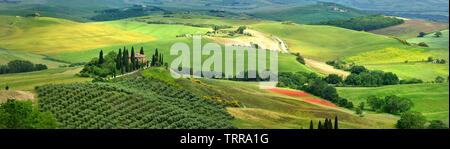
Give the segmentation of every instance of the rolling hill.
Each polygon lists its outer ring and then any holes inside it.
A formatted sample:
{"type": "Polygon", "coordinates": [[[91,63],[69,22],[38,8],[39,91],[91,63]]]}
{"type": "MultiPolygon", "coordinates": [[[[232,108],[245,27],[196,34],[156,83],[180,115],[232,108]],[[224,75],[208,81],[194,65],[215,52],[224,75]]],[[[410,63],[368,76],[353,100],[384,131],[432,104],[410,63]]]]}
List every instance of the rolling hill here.
{"type": "Polygon", "coordinates": [[[433,35],[437,32],[430,33],[424,37],[422,38],[412,38],[407,40],[408,42],[413,43],[419,43],[424,42],[431,48],[441,48],[445,49],[446,47],[448,50],[449,46],[449,29],[440,31],[442,34],[442,36],[438,38],[433,35]]]}
{"type": "Polygon", "coordinates": [[[341,5],[333,3],[321,3],[314,4],[301,6],[288,7],[283,9],[276,8],[269,8],[256,11],[251,13],[253,16],[265,19],[281,21],[291,21],[297,23],[309,24],[323,22],[333,20],[340,20],[352,18],[367,15],[368,13],[358,10],[341,5]]]}
{"type": "Polygon", "coordinates": [[[433,20],[438,21],[448,22],[449,2],[448,0],[408,0],[407,2],[403,0],[379,0],[375,1],[371,0],[325,0],[325,1],[337,3],[356,8],[363,10],[369,11],[375,13],[380,13],[388,15],[396,16],[400,16],[410,18],[416,18],[433,20]]]}
{"type": "Polygon", "coordinates": [[[38,54],[52,54],[65,51],[79,51],[84,49],[99,48],[106,46],[115,45],[126,43],[136,43],[154,40],[153,36],[148,36],[132,32],[127,32],[111,27],[103,25],[88,23],[79,23],[61,19],[42,17],[22,17],[0,16],[1,22],[2,30],[6,30],[6,34],[0,36],[0,47],[11,50],[27,51],[38,54]]]}
{"type": "MultiPolygon", "coordinates": [[[[323,74],[332,72],[346,73],[339,70],[321,70],[326,61],[339,59],[365,66],[372,70],[381,70],[394,72],[402,79],[417,78],[427,81],[433,81],[436,76],[448,76],[449,64],[433,64],[420,61],[431,56],[448,60],[448,48],[427,48],[406,44],[399,39],[367,32],[350,30],[336,27],[319,25],[306,25],[257,19],[243,19],[181,14],[164,14],[111,21],[83,23],[69,20],[47,17],[28,17],[0,16],[0,65],[15,59],[24,59],[49,65],[50,69],[44,71],[25,73],[0,75],[0,89],[9,86],[15,90],[37,91],[47,104],[63,103],[68,106],[76,107],[87,106],[87,117],[75,114],[77,109],[65,109],[60,106],[51,106],[41,105],[44,109],[54,112],[63,111],[68,114],[58,114],[57,118],[64,124],[65,128],[76,128],[65,118],[70,117],[88,128],[100,127],[89,122],[84,123],[83,119],[95,119],[101,121],[101,128],[108,128],[107,121],[114,118],[108,116],[102,118],[92,115],[107,115],[90,104],[66,102],[64,99],[71,100],[74,96],[60,92],[72,92],[75,88],[82,92],[87,92],[83,88],[98,89],[98,93],[89,93],[90,97],[99,95],[106,97],[124,96],[128,99],[132,93],[140,98],[126,103],[126,109],[132,109],[130,105],[145,105],[152,108],[147,103],[165,99],[173,101],[179,99],[158,96],[175,96],[180,92],[172,87],[180,87],[200,97],[209,97],[220,103],[228,101],[239,102],[239,106],[225,108],[235,118],[229,122],[237,128],[308,128],[310,120],[322,120],[326,117],[331,118],[338,115],[342,124],[342,128],[394,128],[399,116],[369,112],[363,117],[356,115],[352,110],[336,107],[330,107],[310,102],[311,99],[322,101],[321,99],[311,95],[301,97],[291,96],[268,90],[259,89],[258,83],[203,79],[174,79],[163,69],[147,69],[129,77],[120,78],[102,83],[86,83],[92,78],[81,78],[74,75],[80,71],[81,67],[66,67],[69,63],[87,62],[98,55],[100,49],[107,53],[124,47],[145,48],[145,53],[153,53],[156,48],[167,57],[164,58],[168,63],[176,57],[169,54],[170,47],[177,42],[182,42],[192,46],[192,35],[204,35],[212,30],[213,26],[225,26],[228,31],[236,30],[240,26],[247,26],[250,34],[245,41],[263,39],[257,36],[275,37],[286,43],[290,53],[279,53],[279,67],[281,72],[309,72],[323,74]],[[62,91],[48,94],[43,90],[35,90],[35,87],[42,85],[62,91]],[[292,54],[298,52],[305,57],[307,65],[300,64],[292,54]],[[138,81],[143,78],[156,78],[160,80],[147,84],[138,81]],[[152,88],[150,95],[143,93],[148,88],[152,88]],[[162,92],[154,91],[159,88],[169,89],[162,92]],[[111,93],[106,92],[110,87],[115,90],[111,93]],[[51,83],[60,85],[45,85],[51,83]],[[150,97],[158,94],[157,98],[150,97]],[[56,100],[56,96],[63,97],[56,100]]],[[[448,120],[448,103],[448,87],[443,84],[420,84],[416,85],[400,85],[375,88],[339,88],[339,93],[357,104],[370,94],[383,95],[393,93],[412,98],[416,105],[415,110],[423,112],[431,119],[448,120]]],[[[219,41],[218,38],[233,40],[244,40],[242,36],[232,36],[203,38],[202,44],[219,41]]],[[[121,109],[109,103],[114,99],[88,98],[99,107],[108,106],[121,109]]],[[[288,5],[291,1],[261,1],[261,4],[280,3],[276,6],[288,5]]],[[[127,121],[118,121],[113,128],[130,128],[122,125],[133,125],[127,121]]],[[[130,115],[126,112],[118,110],[119,116],[126,115],[136,119],[146,117],[142,115],[130,115]]],[[[176,109],[181,107],[166,108],[166,114],[173,110],[174,115],[184,117],[176,109]]],[[[229,4],[244,9],[254,6],[243,3],[229,4]]],[[[440,40],[435,44],[428,38],[422,38],[432,45],[442,45],[445,40],[440,40]]],[[[215,119],[209,119],[207,128],[216,128],[215,119]]],[[[172,128],[171,124],[161,123],[162,128],[172,128]]],[[[190,105],[183,102],[180,107],[190,105]]],[[[155,128],[141,126],[133,128],[155,128]]],[[[144,2],[137,0],[132,4],[144,2]]],[[[187,110],[193,114],[198,111],[187,110]]],[[[188,117],[186,121],[195,121],[188,117]]],[[[109,8],[114,6],[103,6],[109,8]]],[[[212,115],[202,115],[207,117],[212,115]]]]}
{"type": "Polygon", "coordinates": [[[362,88],[354,87],[342,88],[338,88],[339,94],[357,104],[361,102],[366,102],[367,98],[372,95],[382,97],[391,95],[395,95],[408,98],[412,100],[414,104],[413,110],[421,112],[430,120],[441,120],[448,123],[449,117],[448,105],[449,98],[448,93],[449,85],[445,83],[446,84],[425,84],[403,85],[387,86],[383,87],[369,88],[362,88]]]}
{"type": "Polygon", "coordinates": [[[317,60],[325,61],[348,57],[354,55],[364,52],[380,49],[386,47],[394,47],[409,48],[394,39],[384,36],[377,35],[365,32],[356,31],[334,27],[328,26],[309,25],[289,24],[284,24],[276,22],[272,23],[261,23],[250,26],[255,29],[267,33],[277,35],[285,40],[289,46],[289,50],[292,52],[299,52],[306,57],[317,60]],[[359,38],[352,38],[357,37],[359,38]]]}
{"type": "Polygon", "coordinates": [[[316,97],[309,96],[301,97],[294,97],[275,93],[269,90],[259,89],[259,83],[253,82],[242,82],[208,79],[181,79],[173,80],[165,70],[160,70],[150,69],[144,71],[142,74],[147,77],[155,77],[170,83],[175,84],[200,96],[215,96],[222,100],[238,100],[240,107],[228,107],[227,111],[235,117],[231,123],[238,128],[282,129],[297,128],[307,128],[311,120],[317,121],[321,120],[325,117],[331,118],[337,115],[343,128],[393,128],[394,124],[398,117],[387,114],[379,114],[371,113],[364,117],[360,117],[354,114],[354,112],[346,109],[334,107],[328,107],[316,104],[306,102],[307,99],[316,97]]]}
{"type": "Polygon", "coordinates": [[[448,29],[448,23],[441,23],[422,20],[415,20],[413,20],[409,19],[405,20],[405,23],[398,25],[385,28],[376,30],[370,32],[377,34],[398,37],[403,39],[407,39],[416,37],[418,36],[420,32],[430,33],[441,30],[446,29],[448,29]]]}

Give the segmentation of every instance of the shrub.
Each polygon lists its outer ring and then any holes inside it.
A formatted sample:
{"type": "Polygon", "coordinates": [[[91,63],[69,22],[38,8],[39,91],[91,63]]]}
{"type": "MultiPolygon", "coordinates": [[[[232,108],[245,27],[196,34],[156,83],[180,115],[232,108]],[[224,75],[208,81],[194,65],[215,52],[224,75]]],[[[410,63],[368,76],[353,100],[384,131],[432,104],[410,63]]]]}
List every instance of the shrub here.
{"type": "Polygon", "coordinates": [[[32,105],[32,101],[27,101],[7,100],[7,102],[0,105],[0,128],[7,129],[41,129],[43,128],[48,129],[57,127],[57,123],[55,119],[51,113],[45,112],[40,112],[38,108],[32,105]]]}
{"type": "Polygon", "coordinates": [[[444,77],[440,76],[439,76],[435,78],[435,82],[438,83],[444,83],[446,79],[444,77]]]}
{"type": "Polygon", "coordinates": [[[418,43],[418,46],[425,47],[429,47],[428,44],[425,43],[425,42],[422,42],[418,43]]]}
{"type": "Polygon", "coordinates": [[[421,129],[425,128],[426,120],[426,119],[421,113],[417,112],[407,112],[402,114],[400,120],[397,121],[396,127],[400,129],[421,129]]]}
{"type": "Polygon", "coordinates": [[[419,84],[424,82],[424,81],[419,79],[413,78],[411,79],[406,80],[402,80],[398,83],[403,84],[419,84]]]}
{"type": "Polygon", "coordinates": [[[398,96],[393,95],[391,96],[387,96],[383,99],[379,98],[375,96],[370,96],[367,98],[367,102],[373,111],[389,113],[394,114],[398,114],[409,111],[413,106],[413,102],[410,99],[398,97],[398,96]]]}
{"type": "Polygon", "coordinates": [[[338,84],[343,82],[343,78],[340,76],[335,74],[332,74],[328,75],[325,79],[326,82],[330,84],[338,84]]]}
{"type": "Polygon", "coordinates": [[[439,120],[435,120],[431,121],[427,128],[430,129],[449,129],[449,128],[443,121],[439,120]]]}

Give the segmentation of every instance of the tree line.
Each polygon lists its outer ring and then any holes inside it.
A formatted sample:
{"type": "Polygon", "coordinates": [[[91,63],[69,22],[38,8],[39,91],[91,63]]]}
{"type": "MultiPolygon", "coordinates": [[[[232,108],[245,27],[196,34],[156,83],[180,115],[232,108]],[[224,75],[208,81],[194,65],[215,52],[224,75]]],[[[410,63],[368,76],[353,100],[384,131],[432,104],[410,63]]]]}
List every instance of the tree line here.
{"type": "Polygon", "coordinates": [[[348,69],[351,73],[348,77],[344,79],[342,76],[339,76],[335,74],[331,74],[326,77],[325,81],[330,84],[334,84],[338,86],[358,86],[373,87],[385,85],[394,85],[402,83],[412,83],[421,82],[421,80],[406,80],[402,82],[400,80],[397,75],[391,72],[384,72],[379,70],[371,71],[366,68],[363,66],[359,66],[355,65],[348,69]]]}
{"type": "MultiPolygon", "coordinates": [[[[414,78],[404,79],[400,80],[397,75],[391,72],[384,72],[379,70],[371,71],[363,66],[352,64],[348,64],[344,61],[340,60],[335,60],[331,61],[327,61],[326,63],[334,67],[334,68],[352,72],[350,73],[352,74],[345,79],[343,77],[333,74],[331,74],[324,79],[330,84],[334,84],[337,86],[357,86],[372,87],[376,87],[386,85],[409,84],[417,84],[424,83],[424,81],[420,79],[414,78]]],[[[427,60],[423,60],[423,62],[430,62],[438,64],[444,64],[447,62],[443,59],[434,59],[433,57],[429,57],[427,60]]],[[[436,76],[434,83],[443,83],[447,80],[448,83],[448,77],[447,79],[441,76],[436,76]]],[[[406,60],[405,63],[409,63],[406,60]]]]}
{"type": "Polygon", "coordinates": [[[28,72],[35,71],[39,71],[44,70],[49,68],[46,65],[42,64],[33,64],[32,62],[24,60],[14,60],[7,63],[9,64],[6,65],[0,65],[0,74],[15,73],[28,72]]]}
{"type": "Polygon", "coordinates": [[[384,72],[379,70],[371,71],[367,69],[363,66],[353,66],[350,70],[351,74],[347,77],[343,83],[346,85],[361,86],[374,86],[391,85],[395,85],[400,83],[400,81],[397,75],[391,72],[384,72]]]}
{"type": "MultiPolygon", "coordinates": [[[[319,121],[317,127],[315,128],[320,129],[339,129],[338,118],[339,117],[335,116],[334,123],[333,125],[332,119],[325,118],[324,122],[322,124],[322,121],[319,121]]],[[[310,129],[314,129],[314,123],[312,119],[310,122],[309,130],[310,129]]]]}
{"type": "Polygon", "coordinates": [[[381,15],[367,15],[369,16],[364,16],[353,18],[342,20],[334,20],[318,23],[320,25],[328,25],[340,27],[359,31],[370,31],[387,27],[397,25],[404,23],[404,20],[393,17],[388,17],[381,15]]]}

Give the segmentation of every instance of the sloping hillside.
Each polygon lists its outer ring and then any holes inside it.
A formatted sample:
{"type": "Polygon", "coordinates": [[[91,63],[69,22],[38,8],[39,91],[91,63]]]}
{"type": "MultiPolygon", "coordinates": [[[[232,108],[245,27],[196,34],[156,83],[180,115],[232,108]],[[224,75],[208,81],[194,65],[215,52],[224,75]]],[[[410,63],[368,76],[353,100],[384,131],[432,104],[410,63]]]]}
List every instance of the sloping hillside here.
{"type": "Polygon", "coordinates": [[[449,84],[415,84],[413,85],[402,85],[390,86],[371,88],[365,88],[351,87],[347,88],[343,87],[338,89],[339,94],[357,104],[361,102],[366,102],[367,98],[373,95],[381,97],[392,95],[396,95],[402,97],[408,98],[412,100],[414,104],[412,109],[415,111],[421,112],[430,120],[441,120],[448,123],[449,117],[449,91],[449,84]]]}
{"type": "Polygon", "coordinates": [[[271,20],[284,21],[290,21],[298,23],[308,24],[311,23],[315,23],[333,20],[339,20],[352,18],[354,17],[367,15],[368,13],[351,8],[342,5],[331,3],[319,3],[317,4],[308,5],[302,6],[298,6],[283,8],[269,8],[260,10],[255,12],[251,12],[251,14],[257,17],[271,20]]]}
{"type": "Polygon", "coordinates": [[[356,31],[328,26],[306,25],[274,23],[259,23],[251,26],[255,29],[270,34],[276,35],[285,40],[289,46],[289,50],[292,52],[299,52],[306,57],[316,60],[327,61],[359,54],[360,53],[380,49],[384,47],[396,47],[409,48],[396,40],[389,37],[377,35],[365,32],[356,31]]]}
{"type": "Polygon", "coordinates": [[[409,19],[405,20],[405,23],[398,25],[385,28],[376,30],[370,32],[377,34],[391,36],[397,37],[405,39],[413,38],[418,36],[420,32],[422,32],[429,33],[449,28],[448,27],[448,23],[440,23],[422,20],[411,20],[409,19]]]}
{"type": "Polygon", "coordinates": [[[154,37],[137,33],[124,31],[116,28],[99,24],[73,22],[68,20],[43,17],[23,17],[1,16],[0,25],[7,33],[0,36],[0,48],[12,50],[26,51],[39,54],[52,54],[65,51],[81,51],[85,49],[99,48],[116,44],[131,43],[136,43],[154,40],[154,37]]]}
{"type": "Polygon", "coordinates": [[[394,125],[399,117],[387,114],[376,114],[372,113],[368,114],[364,117],[360,117],[349,110],[332,106],[325,106],[310,102],[309,100],[318,98],[311,95],[299,97],[285,95],[269,90],[260,89],[258,82],[241,82],[221,80],[205,79],[182,79],[174,80],[169,76],[167,71],[146,70],[142,73],[146,76],[156,77],[171,83],[174,83],[200,96],[207,97],[215,97],[219,100],[235,100],[239,102],[240,107],[228,107],[227,110],[234,118],[231,123],[236,127],[241,128],[284,129],[295,128],[308,128],[311,120],[317,121],[329,118],[339,117],[339,123],[342,128],[394,128],[394,125]]]}

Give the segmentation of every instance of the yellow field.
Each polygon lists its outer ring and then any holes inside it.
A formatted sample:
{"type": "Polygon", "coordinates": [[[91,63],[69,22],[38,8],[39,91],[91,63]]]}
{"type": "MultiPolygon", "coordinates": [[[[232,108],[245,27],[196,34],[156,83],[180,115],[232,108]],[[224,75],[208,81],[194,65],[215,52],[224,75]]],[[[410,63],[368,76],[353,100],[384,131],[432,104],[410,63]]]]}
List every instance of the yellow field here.
{"type": "Polygon", "coordinates": [[[361,64],[380,64],[399,63],[403,63],[406,61],[412,62],[419,61],[426,61],[428,57],[433,56],[433,54],[425,50],[419,49],[412,49],[390,48],[386,48],[384,49],[378,50],[362,53],[358,55],[347,58],[347,60],[351,62],[355,62],[361,64]]]}
{"type": "Polygon", "coordinates": [[[151,36],[139,33],[126,31],[107,25],[92,23],[80,23],[59,19],[41,17],[43,18],[34,18],[12,17],[0,16],[0,25],[3,33],[0,36],[0,47],[11,50],[19,50],[42,54],[52,54],[60,52],[75,51],[105,47],[113,45],[120,45],[132,43],[138,43],[155,40],[155,38],[151,36]]]}

